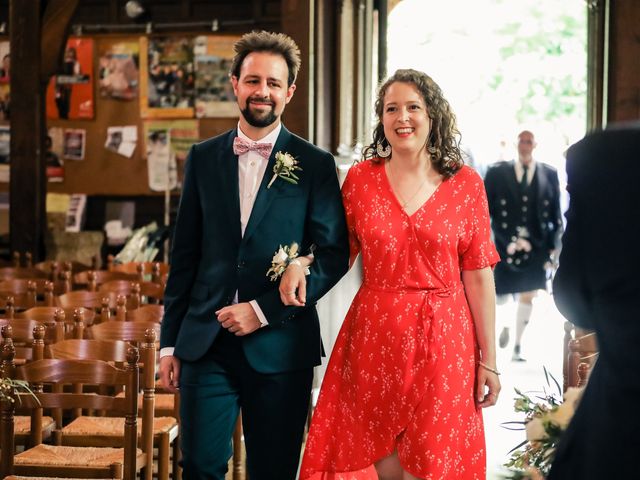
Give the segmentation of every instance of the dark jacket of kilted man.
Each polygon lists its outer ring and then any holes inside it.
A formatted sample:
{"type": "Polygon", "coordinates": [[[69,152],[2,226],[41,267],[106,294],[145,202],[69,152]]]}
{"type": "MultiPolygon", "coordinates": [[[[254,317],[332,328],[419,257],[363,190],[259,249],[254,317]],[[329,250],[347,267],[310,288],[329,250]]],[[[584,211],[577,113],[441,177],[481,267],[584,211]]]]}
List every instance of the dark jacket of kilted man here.
{"type": "Polygon", "coordinates": [[[552,167],[540,162],[535,162],[533,176],[528,185],[524,186],[517,179],[514,160],[497,162],[488,169],[485,178],[485,182],[495,243],[502,260],[495,268],[496,290],[498,294],[516,293],[545,288],[547,279],[545,265],[550,259],[551,253],[559,247],[559,241],[562,231],[559,182],[556,170],[552,167]],[[520,237],[531,243],[531,251],[508,249],[509,245],[517,242],[520,237]]]}

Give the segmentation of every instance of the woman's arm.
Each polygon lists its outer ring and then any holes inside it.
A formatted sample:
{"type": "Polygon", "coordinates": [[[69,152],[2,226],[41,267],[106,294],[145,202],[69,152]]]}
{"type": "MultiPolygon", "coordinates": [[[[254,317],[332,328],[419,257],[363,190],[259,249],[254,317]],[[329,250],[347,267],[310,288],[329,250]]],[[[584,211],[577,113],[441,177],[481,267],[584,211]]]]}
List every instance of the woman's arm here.
{"type": "Polygon", "coordinates": [[[493,274],[491,267],[487,267],[476,270],[462,270],[462,281],[474,323],[476,335],[480,350],[481,356],[477,371],[477,400],[480,407],[495,405],[501,387],[497,372],[496,361],[495,336],[495,288],[493,274]],[[485,387],[489,389],[485,394],[485,387]]]}

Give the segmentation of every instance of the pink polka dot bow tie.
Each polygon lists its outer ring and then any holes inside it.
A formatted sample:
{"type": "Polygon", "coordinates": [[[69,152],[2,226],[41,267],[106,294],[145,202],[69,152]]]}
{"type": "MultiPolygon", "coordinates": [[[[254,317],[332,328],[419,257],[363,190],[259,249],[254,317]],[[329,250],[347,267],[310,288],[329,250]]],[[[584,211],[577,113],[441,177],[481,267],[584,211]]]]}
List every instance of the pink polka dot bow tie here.
{"type": "Polygon", "coordinates": [[[250,142],[243,139],[239,137],[235,137],[233,144],[233,148],[234,154],[239,155],[244,154],[250,151],[254,151],[263,157],[263,158],[268,159],[271,153],[272,147],[272,143],[262,143],[250,142]]]}

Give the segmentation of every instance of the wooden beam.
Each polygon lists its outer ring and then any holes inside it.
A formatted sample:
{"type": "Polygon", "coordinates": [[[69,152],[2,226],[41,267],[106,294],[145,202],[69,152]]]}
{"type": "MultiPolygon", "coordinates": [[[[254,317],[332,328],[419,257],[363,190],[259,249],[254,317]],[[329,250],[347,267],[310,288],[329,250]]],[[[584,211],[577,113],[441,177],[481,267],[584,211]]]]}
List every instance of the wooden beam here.
{"type": "Polygon", "coordinates": [[[11,53],[12,58],[10,83],[11,93],[10,186],[10,241],[12,251],[32,252],[36,261],[42,257],[44,246],[46,181],[45,172],[44,152],[46,124],[45,119],[45,86],[41,81],[40,69],[41,65],[41,0],[11,0],[9,9],[11,53]]]}
{"type": "Polygon", "coordinates": [[[61,64],[72,18],[79,3],[79,0],[49,0],[46,5],[42,21],[41,58],[41,71],[40,73],[43,83],[47,83],[52,74],[57,73],[58,69],[61,64]]]}

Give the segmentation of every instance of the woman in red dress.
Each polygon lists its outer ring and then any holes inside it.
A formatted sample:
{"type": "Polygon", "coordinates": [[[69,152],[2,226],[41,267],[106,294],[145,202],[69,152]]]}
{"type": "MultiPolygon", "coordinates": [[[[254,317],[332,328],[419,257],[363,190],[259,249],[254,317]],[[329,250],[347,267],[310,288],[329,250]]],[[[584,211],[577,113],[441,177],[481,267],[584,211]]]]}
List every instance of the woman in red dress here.
{"type": "Polygon", "coordinates": [[[380,479],[485,480],[485,446],[481,408],[495,404],[501,386],[496,371],[494,316],[495,298],[492,267],[500,259],[491,241],[487,202],[482,180],[476,172],[462,163],[454,116],[439,87],[426,74],[412,70],[399,70],[381,87],[375,107],[379,120],[368,160],[351,167],[342,189],[350,235],[352,261],[361,252],[364,280],[343,323],[329,363],[311,425],[301,469],[301,479],[345,480],[380,479]]]}

